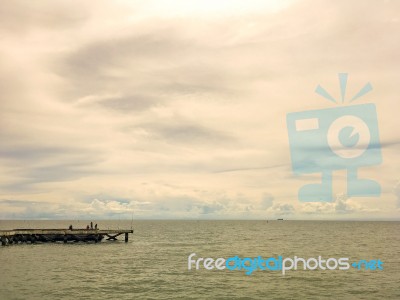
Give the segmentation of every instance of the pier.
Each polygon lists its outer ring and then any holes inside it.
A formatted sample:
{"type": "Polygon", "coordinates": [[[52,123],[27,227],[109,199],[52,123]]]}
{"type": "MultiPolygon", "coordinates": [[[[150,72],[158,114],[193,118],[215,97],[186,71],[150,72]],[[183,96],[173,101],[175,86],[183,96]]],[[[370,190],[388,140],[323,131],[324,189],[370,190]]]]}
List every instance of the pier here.
{"type": "Polygon", "coordinates": [[[133,229],[129,230],[117,230],[109,229],[105,230],[93,229],[15,229],[13,230],[0,230],[1,243],[3,246],[21,243],[29,243],[33,244],[38,243],[48,243],[61,242],[65,243],[74,242],[92,242],[96,243],[100,242],[105,238],[108,240],[117,240],[117,236],[124,235],[125,242],[128,242],[129,237],[129,233],[133,233],[133,229]]]}

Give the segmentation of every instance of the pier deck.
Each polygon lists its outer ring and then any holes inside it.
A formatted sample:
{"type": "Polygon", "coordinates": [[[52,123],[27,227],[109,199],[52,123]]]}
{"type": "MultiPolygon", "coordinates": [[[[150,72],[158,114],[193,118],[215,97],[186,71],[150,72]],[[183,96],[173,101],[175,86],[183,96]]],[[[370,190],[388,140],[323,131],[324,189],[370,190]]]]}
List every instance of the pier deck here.
{"type": "Polygon", "coordinates": [[[71,242],[94,242],[96,243],[101,241],[106,237],[107,240],[116,240],[118,236],[125,234],[125,242],[128,242],[129,233],[133,233],[133,229],[128,230],[116,229],[65,229],[14,229],[12,230],[0,230],[1,244],[4,246],[10,244],[45,242],[62,242],[66,243],[71,242]]]}

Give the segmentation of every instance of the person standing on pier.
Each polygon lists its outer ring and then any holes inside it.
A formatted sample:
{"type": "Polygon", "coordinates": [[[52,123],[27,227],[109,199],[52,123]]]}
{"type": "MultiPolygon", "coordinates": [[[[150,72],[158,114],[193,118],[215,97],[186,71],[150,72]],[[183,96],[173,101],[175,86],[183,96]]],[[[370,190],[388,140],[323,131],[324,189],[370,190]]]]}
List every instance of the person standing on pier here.
{"type": "Polygon", "coordinates": [[[90,229],[93,229],[93,222],[91,220],[90,225],[90,229]]]}
{"type": "Polygon", "coordinates": [[[95,230],[97,230],[98,229],[97,222],[95,225],[95,230]]]}

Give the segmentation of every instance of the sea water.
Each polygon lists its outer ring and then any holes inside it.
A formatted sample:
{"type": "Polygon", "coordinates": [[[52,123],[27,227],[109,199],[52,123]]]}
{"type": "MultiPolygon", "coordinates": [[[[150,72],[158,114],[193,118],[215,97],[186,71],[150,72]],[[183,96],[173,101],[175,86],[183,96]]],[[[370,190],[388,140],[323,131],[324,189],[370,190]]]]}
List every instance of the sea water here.
{"type": "MultiPolygon", "coordinates": [[[[292,299],[400,299],[400,222],[321,221],[133,221],[134,234],[130,235],[128,244],[123,242],[123,234],[118,242],[104,241],[100,243],[71,243],[22,244],[0,247],[0,299],[292,299]],[[280,271],[258,270],[249,275],[240,270],[208,270],[204,268],[188,270],[188,255],[196,252],[196,257],[225,258],[236,256],[243,257],[315,257],[334,258],[347,257],[351,261],[380,259],[383,263],[383,270],[369,270],[353,268],[346,270],[308,270],[300,269],[287,271],[284,276],[280,271]]],[[[98,224],[99,229],[131,229],[131,221],[110,221],[91,220],[87,221],[0,221],[0,229],[29,228],[66,228],[71,224],[76,228],[84,228],[92,221],[98,224]]]]}

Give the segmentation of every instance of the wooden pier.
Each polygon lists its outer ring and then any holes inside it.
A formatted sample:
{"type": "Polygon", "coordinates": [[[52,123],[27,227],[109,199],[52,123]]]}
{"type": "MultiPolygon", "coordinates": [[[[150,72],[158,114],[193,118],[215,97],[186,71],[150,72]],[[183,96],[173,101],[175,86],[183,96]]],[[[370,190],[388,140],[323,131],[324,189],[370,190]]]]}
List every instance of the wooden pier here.
{"type": "Polygon", "coordinates": [[[100,242],[105,238],[108,240],[117,240],[117,237],[124,234],[125,238],[125,242],[128,242],[129,237],[129,233],[133,233],[133,230],[116,230],[108,229],[106,230],[92,229],[23,229],[16,229],[12,230],[0,230],[1,243],[3,246],[12,244],[25,243],[44,243],[61,242],[65,243],[72,242],[92,242],[96,243],[100,242]]]}

